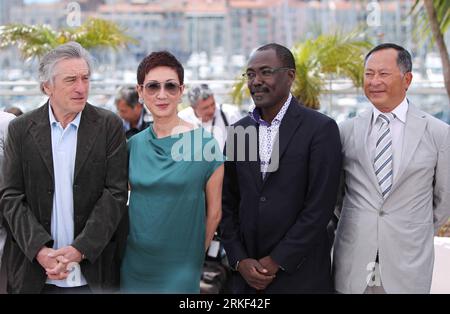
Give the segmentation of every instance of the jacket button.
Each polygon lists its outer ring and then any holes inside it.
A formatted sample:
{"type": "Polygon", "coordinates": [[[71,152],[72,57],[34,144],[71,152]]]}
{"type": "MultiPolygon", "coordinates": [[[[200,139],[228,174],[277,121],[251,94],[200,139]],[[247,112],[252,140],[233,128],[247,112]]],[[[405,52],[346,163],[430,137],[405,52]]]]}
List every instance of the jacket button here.
{"type": "Polygon", "coordinates": [[[266,202],[266,200],[267,200],[265,196],[261,196],[263,197],[260,197],[260,201],[262,202],[266,202]]]}
{"type": "Polygon", "coordinates": [[[382,217],[384,216],[385,212],[381,210],[379,213],[379,216],[382,217]]]}

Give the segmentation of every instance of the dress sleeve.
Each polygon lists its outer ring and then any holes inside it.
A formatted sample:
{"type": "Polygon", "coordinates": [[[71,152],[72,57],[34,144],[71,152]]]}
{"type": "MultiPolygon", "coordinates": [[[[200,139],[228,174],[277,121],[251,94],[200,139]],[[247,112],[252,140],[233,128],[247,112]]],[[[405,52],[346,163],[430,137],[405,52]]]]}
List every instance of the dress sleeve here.
{"type": "Polygon", "coordinates": [[[216,139],[212,138],[207,139],[203,148],[203,159],[207,165],[207,169],[205,178],[207,182],[216,169],[224,163],[225,158],[216,139]]]}

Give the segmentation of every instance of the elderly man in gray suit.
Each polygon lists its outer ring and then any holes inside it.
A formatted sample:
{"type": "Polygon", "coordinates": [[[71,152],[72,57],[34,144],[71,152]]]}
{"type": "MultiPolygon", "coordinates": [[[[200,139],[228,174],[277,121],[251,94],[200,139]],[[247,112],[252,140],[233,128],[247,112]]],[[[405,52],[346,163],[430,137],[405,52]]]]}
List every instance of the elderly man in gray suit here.
{"type": "MultiPolygon", "coordinates": [[[[3,161],[3,155],[4,147],[6,139],[7,132],[7,128],[10,121],[16,117],[14,115],[6,112],[0,112],[0,176],[3,176],[1,169],[3,161]]],[[[3,251],[4,246],[6,238],[6,232],[0,223],[0,293],[5,293],[5,278],[4,274],[1,270],[3,251]]]]}
{"type": "Polygon", "coordinates": [[[360,115],[343,123],[340,127],[344,161],[343,166],[341,205],[337,207],[340,215],[334,246],[334,261],[335,289],[341,293],[430,293],[434,256],[434,234],[450,215],[450,138],[448,125],[413,106],[405,96],[412,79],[410,53],[396,44],[382,44],[371,50],[365,58],[364,91],[374,107],[360,115]]]}

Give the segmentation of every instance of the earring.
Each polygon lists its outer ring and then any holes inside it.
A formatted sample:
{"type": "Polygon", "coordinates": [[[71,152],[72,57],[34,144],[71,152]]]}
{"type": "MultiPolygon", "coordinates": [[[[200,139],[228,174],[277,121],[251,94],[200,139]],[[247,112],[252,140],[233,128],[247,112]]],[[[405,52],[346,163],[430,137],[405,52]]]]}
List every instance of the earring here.
{"type": "Polygon", "coordinates": [[[144,105],[144,101],[143,98],[139,98],[138,101],[140,104],[144,105]]]}

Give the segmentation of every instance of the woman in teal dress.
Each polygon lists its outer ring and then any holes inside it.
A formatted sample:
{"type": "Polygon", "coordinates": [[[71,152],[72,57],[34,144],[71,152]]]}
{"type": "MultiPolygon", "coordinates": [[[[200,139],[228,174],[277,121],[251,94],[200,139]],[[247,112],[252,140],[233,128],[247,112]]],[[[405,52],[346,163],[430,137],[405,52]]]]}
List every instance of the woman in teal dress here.
{"type": "Polygon", "coordinates": [[[137,78],[138,82],[137,89],[141,100],[153,115],[153,123],[145,130],[130,138],[128,143],[129,157],[129,181],[131,190],[129,206],[130,229],[121,270],[121,288],[123,292],[144,293],[199,293],[201,273],[205,252],[213,236],[221,217],[221,203],[223,172],[223,156],[214,138],[202,128],[197,128],[178,117],[176,110],[184,89],[183,82],[183,67],[175,57],[167,52],[155,52],[144,58],[138,68],[137,78]]]}

